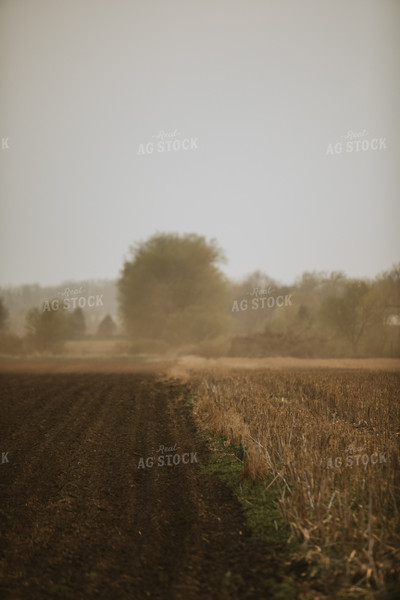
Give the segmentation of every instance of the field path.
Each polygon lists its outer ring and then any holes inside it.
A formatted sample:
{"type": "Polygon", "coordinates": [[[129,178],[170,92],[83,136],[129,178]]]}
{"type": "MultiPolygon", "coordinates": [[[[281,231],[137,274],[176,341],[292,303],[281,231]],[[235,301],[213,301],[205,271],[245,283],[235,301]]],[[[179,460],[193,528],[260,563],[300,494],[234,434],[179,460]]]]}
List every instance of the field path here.
{"type": "Polygon", "coordinates": [[[6,463],[0,465],[0,597],[19,600],[44,598],[128,600],[157,599],[271,599],[267,579],[274,579],[277,565],[271,550],[251,540],[238,502],[223,484],[203,473],[201,465],[207,463],[208,449],[197,438],[190,407],[185,403],[188,393],[183,382],[154,373],[133,373],[34,374],[0,373],[0,452],[8,452],[6,463]],[[160,445],[175,446],[179,454],[194,453],[198,463],[138,469],[139,457],[148,458],[160,445]]]}

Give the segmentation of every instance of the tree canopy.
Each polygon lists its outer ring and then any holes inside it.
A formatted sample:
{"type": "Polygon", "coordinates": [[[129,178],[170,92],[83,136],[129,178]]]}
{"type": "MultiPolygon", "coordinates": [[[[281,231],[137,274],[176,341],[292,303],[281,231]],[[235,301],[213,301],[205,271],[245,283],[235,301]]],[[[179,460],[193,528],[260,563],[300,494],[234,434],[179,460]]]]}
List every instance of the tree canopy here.
{"type": "Polygon", "coordinates": [[[128,335],[133,339],[141,338],[166,341],[173,346],[190,343],[196,343],[225,334],[228,330],[229,322],[227,311],[229,304],[228,282],[217,266],[224,260],[224,255],[214,240],[207,242],[204,237],[194,234],[175,234],[159,233],[131,248],[131,260],[126,260],[118,284],[119,299],[121,315],[128,335]]]}

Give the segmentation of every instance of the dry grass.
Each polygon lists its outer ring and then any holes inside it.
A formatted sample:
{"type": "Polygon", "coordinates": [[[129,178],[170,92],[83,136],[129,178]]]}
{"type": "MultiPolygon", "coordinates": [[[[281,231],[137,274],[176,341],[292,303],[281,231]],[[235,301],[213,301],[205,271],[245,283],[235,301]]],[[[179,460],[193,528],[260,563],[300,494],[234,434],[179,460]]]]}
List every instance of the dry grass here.
{"type": "Polygon", "coordinates": [[[257,358],[235,358],[229,357],[211,358],[207,358],[191,355],[182,356],[177,360],[177,364],[182,370],[191,371],[208,369],[217,370],[238,369],[260,370],[271,369],[276,370],[299,369],[312,369],[316,368],[331,369],[360,369],[394,371],[400,372],[400,359],[396,358],[343,358],[339,359],[331,358],[317,358],[313,359],[309,358],[299,358],[286,356],[282,357],[277,356],[273,357],[257,358]]]}
{"type": "Polygon", "coordinates": [[[199,399],[195,411],[200,424],[214,434],[224,434],[233,445],[241,443],[246,449],[242,476],[256,479],[272,477],[283,517],[290,524],[292,531],[302,542],[302,554],[312,566],[310,572],[328,586],[339,581],[342,592],[338,597],[357,597],[357,590],[384,589],[399,578],[400,542],[400,374],[391,372],[322,370],[314,371],[224,372],[220,369],[196,375],[193,391],[199,399]]]}

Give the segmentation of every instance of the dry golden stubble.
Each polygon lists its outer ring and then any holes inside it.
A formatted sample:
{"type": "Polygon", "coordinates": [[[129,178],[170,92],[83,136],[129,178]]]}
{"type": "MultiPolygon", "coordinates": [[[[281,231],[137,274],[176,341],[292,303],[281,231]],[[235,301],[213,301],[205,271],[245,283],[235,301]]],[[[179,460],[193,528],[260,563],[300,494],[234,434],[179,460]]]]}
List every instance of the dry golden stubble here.
{"type": "Polygon", "coordinates": [[[199,374],[195,384],[198,403],[195,411],[200,423],[213,433],[223,434],[233,444],[241,443],[245,448],[243,476],[258,479],[271,475],[283,516],[309,551],[320,557],[321,564],[334,563],[334,570],[343,574],[350,581],[383,587],[399,567],[399,555],[392,550],[399,546],[400,455],[399,450],[400,412],[399,374],[395,373],[354,371],[282,372],[220,372],[199,374]]]}

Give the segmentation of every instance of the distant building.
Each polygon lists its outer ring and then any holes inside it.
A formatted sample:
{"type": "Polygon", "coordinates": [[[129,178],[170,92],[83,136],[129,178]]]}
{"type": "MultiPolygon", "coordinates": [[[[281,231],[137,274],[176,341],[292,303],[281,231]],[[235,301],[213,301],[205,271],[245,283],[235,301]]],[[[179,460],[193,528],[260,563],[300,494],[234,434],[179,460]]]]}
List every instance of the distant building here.
{"type": "Polygon", "coordinates": [[[384,313],[383,322],[385,330],[385,354],[391,357],[400,357],[400,305],[394,305],[392,306],[387,306],[384,313]]]}
{"type": "Polygon", "coordinates": [[[384,325],[391,326],[400,326],[400,314],[392,314],[388,316],[387,316],[384,322],[384,325]]]}

